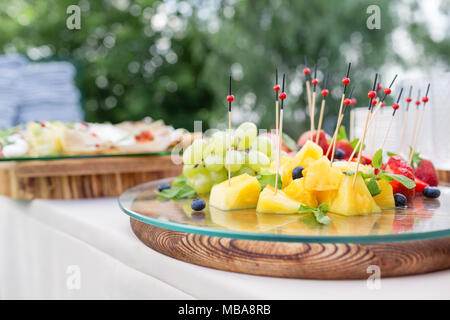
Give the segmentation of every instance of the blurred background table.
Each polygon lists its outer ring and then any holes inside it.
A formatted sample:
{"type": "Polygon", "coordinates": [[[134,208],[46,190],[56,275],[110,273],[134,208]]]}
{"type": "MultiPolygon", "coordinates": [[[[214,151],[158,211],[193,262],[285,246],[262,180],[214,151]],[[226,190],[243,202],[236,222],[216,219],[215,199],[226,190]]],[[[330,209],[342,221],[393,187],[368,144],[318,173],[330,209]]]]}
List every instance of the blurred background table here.
{"type": "Polygon", "coordinates": [[[365,280],[337,281],[302,280],[273,278],[231,273],[188,264],[165,256],[147,247],[138,240],[131,230],[128,217],[121,212],[115,198],[88,200],[43,200],[21,201],[0,197],[0,288],[0,299],[24,298],[39,299],[236,299],[396,299],[450,299],[450,270],[418,276],[381,279],[381,289],[369,290],[365,280]],[[79,288],[75,285],[73,279],[79,274],[79,288]]]}

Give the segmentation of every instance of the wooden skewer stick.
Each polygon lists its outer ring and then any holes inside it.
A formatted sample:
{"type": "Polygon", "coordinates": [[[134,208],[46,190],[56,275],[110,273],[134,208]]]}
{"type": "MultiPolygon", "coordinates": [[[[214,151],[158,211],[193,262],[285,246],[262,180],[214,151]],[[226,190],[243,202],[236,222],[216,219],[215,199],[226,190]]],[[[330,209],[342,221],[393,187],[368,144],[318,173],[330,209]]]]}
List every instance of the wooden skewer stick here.
{"type": "MultiPolygon", "coordinates": [[[[376,116],[378,112],[381,108],[381,106],[388,94],[389,95],[390,94],[390,90],[396,79],[398,75],[396,74],[390,84],[388,88],[386,88],[383,96],[381,100],[377,102],[375,109],[375,110],[371,116],[371,118],[368,125],[370,127],[376,116]],[[388,89],[388,91],[386,91],[386,89],[388,89]]],[[[356,151],[361,146],[361,140],[359,140],[352,153],[348,160],[348,163],[350,163],[355,155],[356,151]]],[[[372,114],[373,107],[371,106],[370,108],[372,114]]],[[[361,154],[362,150],[360,150],[361,154]]],[[[373,101],[372,99],[371,104],[373,101]]]]}
{"type": "Polygon", "coordinates": [[[337,133],[339,129],[339,126],[340,116],[342,112],[343,105],[346,91],[347,87],[350,83],[349,75],[350,73],[351,63],[349,63],[346,75],[347,76],[342,79],[341,83],[344,85],[343,92],[341,99],[339,111],[337,119],[336,129],[333,135],[331,143],[328,148],[327,151],[326,156],[328,157],[334,143],[337,137],[337,133]]]}
{"type": "Polygon", "coordinates": [[[399,101],[401,97],[403,90],[403,88],[401,88],[399,95],[397,99],[397,102],[392,105],[393,109],[394,109],[387,129],[381,146],[381,149],[383,149],[388,136],[393,122],[394,117],[396,112],[399,107],[399,101]]]}
{"type": "MultiPolygon", "coordinates": [[[[375,90],[377,81],[378,73],[376,73],[374,82],[372,92],[369,92],[369,104],[366,117],[364,129],[362,139],[361,145],[364,146],[367,130],[368,125],[371,113],[372,105],[372,100],[375,98],[376,94],[375,90]],[[372,93],[374,94],[372,97],[372,93]]],[[[354,187],[358,173],[361,157],[362,153],[362,149],[358,154],[357,163],[354,177],[352,185],[352,187],[354,187]]]]}
{"type": "Polygon", "coordinates": [[[411,152],[409,158],[409,163],[412,164],[412,161],[414,154],[417,142],[418,136],[420,132],[422,124],[424,112],[425,112],[426,103],[428,102],[428,96],[430,85],[431,84],[428,84],[425,96],[422,99],[423,105],[418,124],[417,125],[417,129],[415,133],[415,136],[414,141],[412,145],[411,152]]]}
{"type": "Polygon", "coordinates": [[[278,187],[279,172],[280,166],[280,157],[282,140],[283,120],[283,115],[284,101],[286,98],[286,94],[284,90],[285,88],[285,74],[283,74],[282,87],[282,91],[279,95],[280,101],[281,99],[280,114],[280,122],[278,135],[277,137],[278,139],[277,144],[278,142],[277,153],[276,171],[275,188],[275,194],[277,193],[278,187]]]}
{"type": "MultiPolygon", "coordinates": [[[[346,112],[348,106],[351,105],[351,101],[355,87],[353,86],[349,96],[350,97],[344,100],[344,104],[345,106],[341,115],[340,116],[339,122],[337,128],[337,130],[339,130],[346,112]]],[[[334,159],[335,155],[337,139],[337,134],[336,132],[336,136],[333,142],[333,147],[331,156],[331,160],[330,164],[332,167],[334,159]]]]}
{"type": "Polygon", "coordinates": [[[311,115],[311,97],[310,78],[310,70],[307,66],[307,59],[305,55],[304,57],[304,61],[305,67],[303,70],[306,80],[306,85],[307,97],[308,109],[311,115]]]}
{"type": "MultiPolygon", "coordinates": [[[[278,91],[280,90],[280,86],[278,84],[278,71],[276,68],[276,75],[275,84],[273,88],[275,92],[275,108],[276,112],[275,121],[276,119],[275,128],[275,134],[278,140],[279,128],[279,108],[278,91]]],[[[276,153],[277,152],[278,144],[276,144],[275,149],[276,153]]]]}
{"type": "Polygon", "coordinates": [[[407,103],[405,112],[402,123],[401,134],[400,141],[397,152],[399,154],[401,154],[404,140],[406,127],[407,122],[408,118],[409,108],[411,100],[412,101],[411,97],[412,91],[413,86],[410,86],[408,97],[406,99],[407,103]]]}
{"type": "Polygon", "coordinates": [[[416,106],[416,110],[414,123],[413,128],[411,142],[411,146],[410,144],[411,148],[414,142],[415,134],[417,130],[417,125],[419,117],[420,111],[420,93],[421,93],[419,88],[418,93],[417,99],[415,102],[416,106]]]}
{"type": "Polygon", "coordinates": [[[310,113],[311,130],[310,133],[310,140],[313,141],[313,137],[315,130],[315,114],[316,94],[316,90],[318,82],[317,77],[317,64],[315,64],[314,67],[314,78],[312,79],[313,89],[312,101],[310,113]]]}
{"type": "Polygon", "coordinates": [[[227,97],[228,105],[228,123],[229,127],[228,138],[228,150],[229,154],[228,165],[228,184],[230,187],[231,181],[231,104],[234,100],[234,96],[231,93],[231,87],[232,79],[230,74],[229,79],[229,93],[227,97]]]}
{"type": "Polygon", "coordinates": [[[324,86],[321,92],[322,98],[321,106],[317,132],[316,135],[315,143],[318,144],[320,136],[320,134],[322,126],[324,112],[326,101],[326,97],[328,96],[329,92],[327,88],[328,86],[328,82],[329,76],[328,71],[325,77],[324,86]]]}
{"type": "Polygon", "coordinates": [[[342,112],[343,104],[345,96],[345,93],[343,93],[341,99],[340,105],[337,122],[335,131],[334,132],[331,142],[327,150],[326,156],[328,157],[338,133],[339,127],[340,116],[342,112]]]}

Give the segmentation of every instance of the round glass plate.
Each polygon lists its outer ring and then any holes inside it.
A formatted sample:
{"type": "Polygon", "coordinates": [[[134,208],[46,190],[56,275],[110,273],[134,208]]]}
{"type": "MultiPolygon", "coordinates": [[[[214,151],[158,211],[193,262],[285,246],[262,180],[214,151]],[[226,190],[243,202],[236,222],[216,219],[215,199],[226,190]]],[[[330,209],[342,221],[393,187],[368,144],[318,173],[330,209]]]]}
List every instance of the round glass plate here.
{"type": "Polygon", "coordinates": [[[64,156],[66,155],[52,156],[30,157],[28,156],[12,158],[4,158],[0,157],[0,162],[17,161],[25,161],[54,160],[77,159],[103,158],[126,157],[138,157],[147,156],[166,155],[170,155],[172,151],[162,151],[164,152],[141,153],[132,153],[128,154],[124,153],[120,154],[96,154],[82,155],[64,156]]]}
{"type": "Polygon", "coordinates": [[[439,199],[428,199],[418,195],[407,209],[386,209],[380,214],[373,214],[349,217],[328,213],[332,221],[326,226],[318,224],[311,214],[282,215],[278,214],[260,214],[254,209],[223,211],[208,206],[208,194],[204,197],[207,202],[206,208],[201,212],[193,212],[190,207],[190,200],[170,201],[159,200],[155,192],[159,184],[172,182],[173,177],[136,186],[124,192],[119,199],[119,205],[124,212],[131,217],[148,224],[167,229],[189,233],[237,239],[292,242],[338,243],[372,243],[423,240],[437,238],[450,237],[450,187],[440,185],[441,195],[439,199]]]}

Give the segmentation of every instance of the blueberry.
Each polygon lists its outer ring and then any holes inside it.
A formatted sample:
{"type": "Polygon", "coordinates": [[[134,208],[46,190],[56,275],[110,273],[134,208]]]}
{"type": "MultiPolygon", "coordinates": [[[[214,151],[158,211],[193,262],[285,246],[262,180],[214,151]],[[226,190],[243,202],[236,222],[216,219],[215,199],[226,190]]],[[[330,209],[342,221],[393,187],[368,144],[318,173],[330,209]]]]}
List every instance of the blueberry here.
{"type": "Polygon", "coordinates": [[[345,151],[342,151],[344,150],[338,148],[337,150],[336,148],[335,154],[335,158],[340,160],[345,159],[346,155],[345,151]]]}
{"type": "Polygon", "coordinates": [[[300,151],[301,150],[303,146],[298,146],[297,151],[300,151]]]}
{"type": "Polygon", "coordinates": [[[426,186],[423,191],[423,195],[429,198],[437,198],[439,197],[441,192],[440,191],[437,187],[430,186],[426,186]]]}
{"type": "Polygon", "coordinates": [[[171,188],[170,184],[164,183],[160,184],[158,187],[158,191],[160,192],[166,189],[170,189],[171,188]]]}
{"type": "Polygon", "coordinates": [[[299,166],[295,168],[294,168],[292,172],[292,178],[295,179],[293,180],[298,179],[303,177],[303,173],[302,173],[304,169],[303,167],[299,166]]]}
{"type": "Polygon", "coordinates": [[[193,199],[191,203],[191,208],[195,211],[200,211],[204,209],[206,205],[205,200],[201,199],[193,199]]]}
{"type": "Polygon", "coordinates": [[[403,194],[397,193],[395,195],[394,193],[395,206],[398,207],[405,207],[407,202],[407,199],[403,194]]]}

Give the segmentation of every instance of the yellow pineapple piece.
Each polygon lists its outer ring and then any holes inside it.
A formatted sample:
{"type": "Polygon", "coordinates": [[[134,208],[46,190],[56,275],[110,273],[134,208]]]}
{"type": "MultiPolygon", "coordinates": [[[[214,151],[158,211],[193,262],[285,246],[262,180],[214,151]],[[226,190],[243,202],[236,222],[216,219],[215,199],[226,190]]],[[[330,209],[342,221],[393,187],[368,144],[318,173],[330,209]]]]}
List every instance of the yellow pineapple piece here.
{"type": "MultiPolygon", "coordinates": [[[[281,177],[282,184],[282,188],[285,188],[292,180],[292,173],[293,169],[297,166],[295,163],[294,158],[290,157],[281,157],[280,160],[280,166],[279,173],[281,177]]],[[[276,173],[276,160],[273,160],[270,167],[270,172],[275,173],[276,173]]]]}
{"type": "Polygon", "coordinates": [[[301,203],[295,200],[288,197],[282,190],[278,190],[276,194],[274,189],[271,185],[267,185],[264,189],[260,194],[257,205],[256,211],[262,213],[272,213],[289,214],[296,213],[300,207],[301,203]]]}
{"type": "Polygon", "coordinates": [[[381,210],[371,195],[361,175],[358,175],[354,187],[353,184],[354,175],[350,176],[345,175],[339,188],[336,197],[329,208],[329,212],[337,213],[343,215],[350,216],[370,213],[381,212],[381,210]]]}
{"type": "Polygon", "coordinates": [[[301,166],[304,168],[308,168],[310,164],[316,160],[320,159],[323,155],[323,151],[321,147],[310,140],[308,140],[303,146],[299,152],[298,152],[294,158],[297,165],[295,166],[301,166]]]}
{"type": "Polygon", "coordinates": [[[230,210],[252,208],[256,207],[261,190],[261,186],[256,178],[246,173],[232,178],[231,177],[230,182],[227,180],[213,186],[211,190],[210,199],[210,206],[211,206],[224,211],[230,210]]]}
{"type": "MultiPolygon", "coordinates": [[[[342,172],[347,171],[354,172],[356,169],[357,164],[356,162],[338,161],[333,163],[333,167],[340,169],[342,172]]],[[[364,165],[360,164],[358,171],[360,171],[366,173],[373,171],[375,169],[370,165],[364,165]]]]}
{"type": "Polygon", "coordinates": [[[317,160],[311,163],[308,168],[304,170],[305,182],[305,187],[309,190],[320,191],[335,190],[339,188],[342,179],[344,175],[339,169],[330,166],[330,161],[324,156],[317,160]]]}
{"type": "Polygon", "coordinates": [[[393,190],[392,187],[388,181],[384,179],[382,179],[377,181],[378,186],[381,192],[381,193],[373,197],[378,206],[382,208],[394,208],[395,206],[395,202],[393,194],[393,190]]]}
{"type": "Polygon", "coordinates": [[[330,205],[333,201],[337,194],[337,190],[330,190],[326,191],[316,191],[314,192],[319,205],[325,203],[329,204],[330,205]]]}
{"type": "Polygon", "coordinates": [[[287,196],[302,203],[302,204],[307,205],[314,208],[318,206],[318,202],[313,192],[305,188],[305,179],[303,176],[302,178],[293,180],[287,187],[283,189],[283,190],[287,196]]]}

